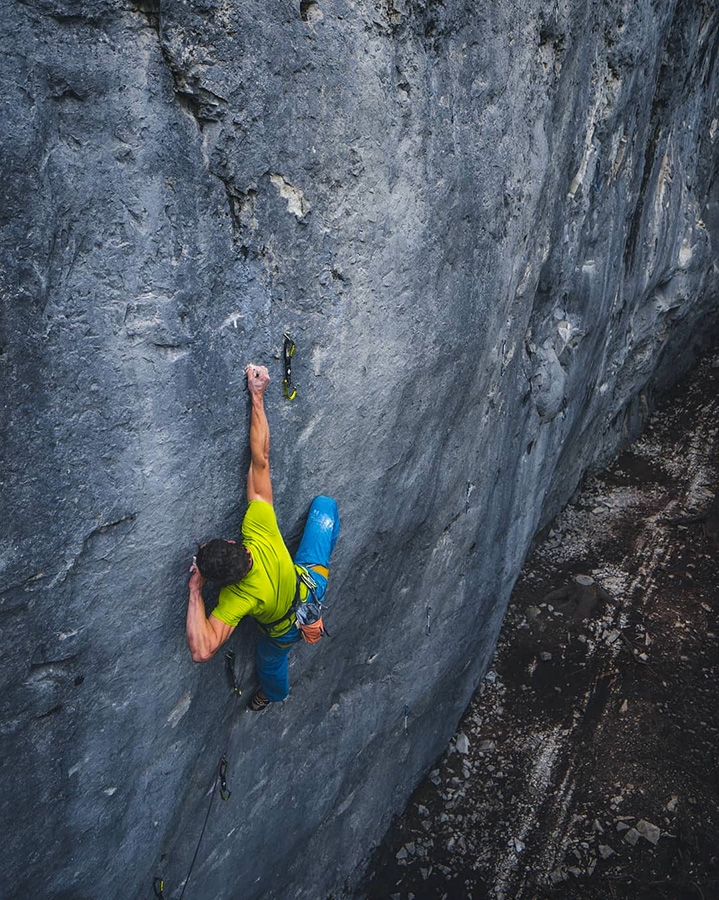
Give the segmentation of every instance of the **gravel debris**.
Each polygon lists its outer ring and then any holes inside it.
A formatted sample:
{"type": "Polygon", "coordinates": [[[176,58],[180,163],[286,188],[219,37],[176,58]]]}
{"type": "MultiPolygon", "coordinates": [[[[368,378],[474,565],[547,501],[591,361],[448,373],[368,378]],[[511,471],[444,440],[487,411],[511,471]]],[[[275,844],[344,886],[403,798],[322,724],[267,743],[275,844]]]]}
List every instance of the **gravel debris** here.
{"type": "Polygon", "coordinates": [[[447,747],[372,861],[366,882],[350,900],[456,900],[686,900],[719,896],[716,836],[719,832],[719,699],[717,695],[719,664],[719,571],[712,516],[719,522],[719,357],[705,359],[692,378],[661,406],[643,435],[605,471],[585,479],[581,490],[552,526],[548,541],[540,538],[515,587],[494,660],[447,747]],[[566,586],[575,583],[602,589],[596,603],[567,604],[566,586]]]}

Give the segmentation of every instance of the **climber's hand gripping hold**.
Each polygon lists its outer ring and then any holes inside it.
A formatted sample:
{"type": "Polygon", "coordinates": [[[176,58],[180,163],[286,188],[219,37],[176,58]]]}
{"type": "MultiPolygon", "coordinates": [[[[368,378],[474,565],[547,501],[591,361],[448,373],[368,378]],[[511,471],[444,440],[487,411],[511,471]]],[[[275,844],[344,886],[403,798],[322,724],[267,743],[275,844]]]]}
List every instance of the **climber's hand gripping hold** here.
{"type": "Polygon", "coordinates": [[[252,395],[258,394],[263,395],[266,388],[270,381],[269,373],[266,367],[249,364],[246,369],[248,389],[252,395]]]}
{"type": "Polygon", "coordinates": [[[200,573],[196,563],[196,560],[193,556],[193,561],[190,568],[190,578],[188,584],[190,591],[201,591],[206,579],[200,573]]]}

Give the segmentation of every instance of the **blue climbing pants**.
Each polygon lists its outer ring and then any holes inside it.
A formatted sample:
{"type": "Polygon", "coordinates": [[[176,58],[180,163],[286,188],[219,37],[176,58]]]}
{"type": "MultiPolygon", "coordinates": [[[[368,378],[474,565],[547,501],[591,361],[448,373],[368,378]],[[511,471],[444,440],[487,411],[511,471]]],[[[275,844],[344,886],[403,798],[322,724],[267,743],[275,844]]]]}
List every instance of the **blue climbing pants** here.
{"type": "MultiPolygon", "coordinates": [[[[295,559],[295,564],[307,567],[317,565],[327,568],[340,531],[340,520],[336,500],[325,496],[318,496],[312,502],[303,534],[295,559]]],[[[296,623],[278,639],[272,639],[262,633],[258,640],[256,654],[256,665],[261,688],[272,702],[284,700],[289,693],[288,658],[292,646],[301,639],[301,633],[296,623]]],[[[328,580],[318,572],[311,570],[311,574],[317,585],[316,596],[320,600],[324,597],[328,580]]]]}

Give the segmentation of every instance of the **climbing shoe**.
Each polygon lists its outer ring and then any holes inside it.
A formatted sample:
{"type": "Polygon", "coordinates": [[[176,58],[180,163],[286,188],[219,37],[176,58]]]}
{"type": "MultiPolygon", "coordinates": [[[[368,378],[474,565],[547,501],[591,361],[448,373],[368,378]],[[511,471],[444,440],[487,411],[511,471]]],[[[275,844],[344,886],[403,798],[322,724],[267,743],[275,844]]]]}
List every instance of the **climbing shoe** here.
{"type": "Polygon", "coordinates": [[[271,702],[260,689],[258,690],[251,699],[247,707],[252,711],[261,711],[267,708],[271,702]]]}

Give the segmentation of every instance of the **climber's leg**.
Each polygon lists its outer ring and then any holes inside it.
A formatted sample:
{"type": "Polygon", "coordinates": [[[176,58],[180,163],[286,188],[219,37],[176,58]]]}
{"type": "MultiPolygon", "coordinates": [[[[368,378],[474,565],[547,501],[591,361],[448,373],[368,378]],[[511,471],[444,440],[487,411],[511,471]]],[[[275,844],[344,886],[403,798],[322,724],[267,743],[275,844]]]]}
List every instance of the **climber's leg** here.
{"type": "Polygon", "coordinates": [[[330,558],[340,532],[340,519],[336,500],[326,496],[318,496],[312,502],[303,534],[294,562],[309,569],[313,578],[317,583],[317,596],[320,600],[326,591],[330,558]]]}

